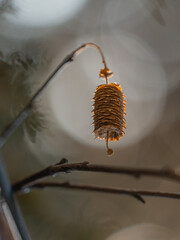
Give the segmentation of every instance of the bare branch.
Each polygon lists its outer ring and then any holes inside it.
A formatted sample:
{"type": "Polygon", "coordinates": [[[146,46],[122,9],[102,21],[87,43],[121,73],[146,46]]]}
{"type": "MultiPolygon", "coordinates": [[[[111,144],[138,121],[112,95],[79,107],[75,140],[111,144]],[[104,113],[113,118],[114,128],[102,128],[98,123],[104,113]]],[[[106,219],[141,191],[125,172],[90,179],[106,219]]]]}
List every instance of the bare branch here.
{"type": "Polygon", "coordinates": [[[30,189],[35,188],[39,188],[41,189],[49,187],[54,188],[62,188],[78,190],[89,191],[105,193],[117,194],[124,195],[128,195],[134,197],[144,203],[145,203],[145,201],[142,197],[142,196],[151,197],[158,197],[176,199],[180,199],[180,193],[163,192],[146,190],[139,190],[122,188],[118,188],[104,187],[88,185],[74,184],[67,182],[37,182],[39,183],[32,184],[30,187],[30,189]]]}
{"type": "Polygon", "coordinates": [[[35,181],[40,180],[43,178],[54,175],[54,174],[62,172],[68,173],[74,171],[98,172],[101,173],[120,174],[132,176],[138,178],[142,176],[145,176],[154,177],[176,181],[180,182],[180,175],[177,174],[174,170],[169,168],[157,169],[136,168],[134,167],[124,167],[112,166],[93,164],[89,164],[88,162],[74,163],[67,163],[67,159],[62,159],[59,163],[50,166],[38,172],[27,177],[20,181],[13,184],[13,191],[17,191],[26,186],[27,185],[31,184],[35,181]]]}
{"type": "Polygon", "coordinates": [[[29,189],[38,188],[42,189],[45,188],[49,187],[54,188],[63,188],[70,189],[87,191],[96,192],[107,193],[116,194],[127,195],[131,196],[135,198],[143,203],[145,203],[145,201],[141,196],[140,194],[133,192],[132,192],[129,190],[124,189],[126,190],[116,188],[112,188],[96,186],[87,185],[73,184],[66,181],[67,182],[38,182],[33,184],[28,187],[29,189]]]}

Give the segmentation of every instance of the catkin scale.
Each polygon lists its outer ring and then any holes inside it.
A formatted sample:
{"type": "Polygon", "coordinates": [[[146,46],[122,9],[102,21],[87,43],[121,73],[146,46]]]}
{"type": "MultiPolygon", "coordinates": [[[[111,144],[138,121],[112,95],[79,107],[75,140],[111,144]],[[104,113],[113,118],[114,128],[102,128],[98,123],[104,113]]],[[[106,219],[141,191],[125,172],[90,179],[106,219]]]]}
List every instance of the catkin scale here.
{"type": "Polygon", "coordinates": [[[114,83],[110,83],[106,84],[103,84],[97,87],[96,91],[95,92],[93,100],[94,100],[93,109],[93,118],[94,130],[93,132],[95,136],[95,138],[105,139],[107,144],[108,152],[109,155],[112,154],[112,150],[108,148],[108,140],[112,141],[119,140],[121,136],[122,137],[124,133],[125,123],[125,102],[124,95],[119,85],[114,83]]]}

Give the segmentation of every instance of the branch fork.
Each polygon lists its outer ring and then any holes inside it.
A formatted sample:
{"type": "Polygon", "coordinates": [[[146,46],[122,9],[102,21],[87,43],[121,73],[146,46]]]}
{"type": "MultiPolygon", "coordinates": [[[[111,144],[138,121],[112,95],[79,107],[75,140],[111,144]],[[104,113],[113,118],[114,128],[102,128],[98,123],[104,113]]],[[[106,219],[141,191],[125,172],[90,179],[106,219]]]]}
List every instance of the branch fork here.
{"type": "Polygon", "coordinates": [[[127,189],[123,188],[103,187],[88,185],[74,184],[67,182],[44,181],[44,178],[51,177],[55,174],[60,173],[69,173],[75,171],[106,173],[112,174],[127,175],[136,178],[140,179],[140,177],[148,176],[149,177],[163,178],[171,181],[180,182],[180,176],[173,170],[169,168],[159,169],[148,169],[121,167],[110,166],[94,164],[90,164],[89,162],[69,163],[67,159],[63,158],[61,161],[42,170],[34,174],[29,176],[20,181],[13,184],[12,188],[14,192],[24,192],[24,189],[28,188],[29,190],[34,189],[42,189],[51,187],[52,188],[62,188],[87,191],[92,191],[104,193],[118,194],[123,195],[127,195],[131,196],[135,198],[143,203],[145,203],[143,196],[156,197],[160,197],[176,199],[180,199],[180,193],[176,193],[155,191],[147,190],[127,189]]]}

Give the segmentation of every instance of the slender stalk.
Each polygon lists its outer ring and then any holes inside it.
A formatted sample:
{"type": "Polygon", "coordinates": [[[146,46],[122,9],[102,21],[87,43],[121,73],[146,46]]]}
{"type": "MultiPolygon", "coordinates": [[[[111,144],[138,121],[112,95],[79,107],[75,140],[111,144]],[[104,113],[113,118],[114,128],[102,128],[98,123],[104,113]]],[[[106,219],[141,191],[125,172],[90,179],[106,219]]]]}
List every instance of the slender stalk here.
{"type": "Polygon", "coordinates": [[[22,188],[33,183],[34,182],[38,180],[40,180],[46,177],[51,176],[57,173],[64,172],[80,171],[93,172],[105,173],[127,175],[132,176],[138,178],[142,176],[157,177],[157,178],[166,179],[174,181],[180,182],[180,175],[175,172],[174,170],[169,168],[155,169],[138,168],[132,167],[126,167],[112,166],[93,164],[89,164],[88,162],[72,163],[67,163],[67,159],[62,159],[59,163],[50,166],[27,177],[13,184],[13,191],[18,191],[22,188]]]}
{"type": "Polygon", "coordinates": [[[4,169],[2,158],[0,154],[0,189],[2,194],[2,198],[4,199],[8,206],[11,212],[13,218],[19,231],[20,236],[22,237],[22,240],[29,240],[30,238],[23,220],[19,210],[15,202],[12,191],[12,188],[6,172],[5,167],[4,169]]]}
{"type": "Polygon", "coordinates": [[[128,189],[124,188],[120,188],[104,187],[88,185],[77,184],[73,184],[68,182],[37,182],[39,183],[35,183],[29,187],[31,188],[29,189],[38,188],[43,189],[48,187],[53,188],[62,188],[78,190],[89,191],[105,193],[117,194],[124,195],[128,195],[134,197],[144,203],[145,203],[145,201],[142,197],[142,196],[151,197],[158,197],[176,199],[180,199],[180,193],[170,192],[165,192],[146,190],[128,189]]]}
{"type": "MultiPolygon", "coordinates": [[[[87,43],[82,45],[73,51],[68,55],[64,58],[64,59],[55,69],[50,75],[45,82],[37,91],[32,97],[28,103],[17,116],[4,130],[1,134],[0,137],[0,148],[2,148],[4,144],[5,144],[7,140],[12,134],[22,123],[29,115],[32,109],[34,102],[40,97],[44,90],[48,87],[50,83],[54,78],[54,77],[60,69],[61,70],[64,65],[68,63],[73,61],[75,56],[79,55],[80,53],[86,49],[86,48],[91,47],[95,48],[100,54],[102,59],[102,62],[105,68],[107,68],[107,66],[105,58],[103,53],[100,47],[97,45],[93,43],[87,43]]],[[[107,78],[106,81],[107,83],[107,78]]]]}

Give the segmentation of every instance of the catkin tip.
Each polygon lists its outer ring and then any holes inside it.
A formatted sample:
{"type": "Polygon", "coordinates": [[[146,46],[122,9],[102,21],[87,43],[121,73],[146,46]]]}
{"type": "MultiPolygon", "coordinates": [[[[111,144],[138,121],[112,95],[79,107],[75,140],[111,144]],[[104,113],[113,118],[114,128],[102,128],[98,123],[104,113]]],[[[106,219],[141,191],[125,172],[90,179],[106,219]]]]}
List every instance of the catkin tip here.
{"type": "Polygon", "coordinates": [[[108,147],[107,153],[109,156],[113,154],[113,150],[109,148],[108,147]]]}

